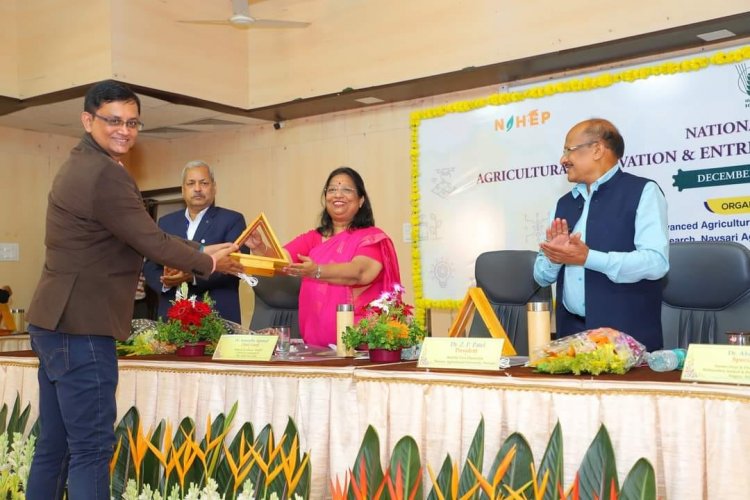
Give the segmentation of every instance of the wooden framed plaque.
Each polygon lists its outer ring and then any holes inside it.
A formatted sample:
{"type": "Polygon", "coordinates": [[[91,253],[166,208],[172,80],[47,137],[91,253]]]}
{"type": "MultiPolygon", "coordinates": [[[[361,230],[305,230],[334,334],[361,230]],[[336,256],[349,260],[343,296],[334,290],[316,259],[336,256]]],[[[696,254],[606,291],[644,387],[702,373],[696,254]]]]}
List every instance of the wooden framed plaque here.
{"type": "Polygon", "coordinates": [[[497,338],[504,339],[502,350],[503,356],[515,356],[517,353],[505,330],[499,321],[487,299],[482,289],[478,287],[470,287],[462,304],[458,314],[449,331],[448,337],[457,337],[461,335],[466,336],[466,331],[475,312],[479,312],[482,319],[487,327],[489,332],[493,338],[497,338]]]}
{"type": "Polygon", "coordinates": [[[236,252],[230,255],[239,261],[245,269],[245,273],[250,274],[270,277],[274,275],[276,271],[291,264],[287,255],[269,224],[265,214],[261,212],[259,216],[249,224],[246,228],[234,242],[237,246],[242,247],[247,240],[254,234],[260,237],[265,249],[265,255],[259,255],[247,254],[236,252]]]}
{"type": "Polygon", "coordinates": [[[17,330],[16,326],[15,321],[7,303],[0,303],[0,335],[7,335],[17,330]]]}

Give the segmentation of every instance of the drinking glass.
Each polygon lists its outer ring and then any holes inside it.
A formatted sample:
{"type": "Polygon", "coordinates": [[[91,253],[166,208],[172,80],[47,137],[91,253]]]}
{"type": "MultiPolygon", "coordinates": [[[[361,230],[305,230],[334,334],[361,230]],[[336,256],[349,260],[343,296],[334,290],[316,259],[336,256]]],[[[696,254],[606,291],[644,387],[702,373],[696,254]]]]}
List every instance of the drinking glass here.
{"type": "Polygon", "coordinates": [[[280,358],[284,358],[288,357],[290,350],[290,326],[273,326],[274,334],[278,335],[276,350],[277,354],[280,358]]]}

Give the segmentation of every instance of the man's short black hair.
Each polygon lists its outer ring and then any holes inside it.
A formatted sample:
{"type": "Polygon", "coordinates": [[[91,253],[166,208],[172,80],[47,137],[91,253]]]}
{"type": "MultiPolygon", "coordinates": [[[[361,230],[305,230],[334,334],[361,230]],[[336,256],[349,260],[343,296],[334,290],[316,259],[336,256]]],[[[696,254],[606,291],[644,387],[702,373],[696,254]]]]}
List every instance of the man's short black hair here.
{"type": "Polygon", "coordinates": [[[86,93],[84,104],[84,111],[92,114],[96,112],[103,104],[116,101],[123,102],[135,102],[137,106],[139,115],[141,108],[140,99],[129,87],[122,83],[112,80],[106,80],[95,84],[86,93]]]}

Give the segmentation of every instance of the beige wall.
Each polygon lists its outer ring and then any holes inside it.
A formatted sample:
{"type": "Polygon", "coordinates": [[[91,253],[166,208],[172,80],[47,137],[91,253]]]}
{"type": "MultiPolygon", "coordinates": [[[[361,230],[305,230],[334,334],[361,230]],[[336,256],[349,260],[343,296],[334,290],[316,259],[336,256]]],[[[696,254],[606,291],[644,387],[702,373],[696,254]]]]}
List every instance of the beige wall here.
{"type": "Polygon", "coordinates": [[[230,1],[180,0],[5,0],[0,7],[0,43],[0,69],[0,95],[26,98],[112,77],[131,83],[244,108],[253,108],[342,91],[346,87],[363,88],[558,51],[740,13],[747,10],[747,0],[723,0],[719,2],[685,2],[681,0],[588,1],[576,0],[556,4],[547,1],[449,0],[279,0],[251,3],[251,13],[257,17],[311,21],[311,27],[299,30],[237,30],[230,27],[188,25],[176,21],[187,19],[226,19],[231,11],[230,1]]]}
{"type": "MultiPolygon", "coordinates": [[[[112,52],[110,2],[85,0],[17,0],[16,24],[17,28],[18,66],[18,94],[13,97],[25,98],[82,85],[109,77],[112,73],[112,52]]],[[[0,75],[0,81],[6,79],[0,75]]]]}
{"type": "Polygon", "coordinates": [[[5,96],[17,96],[19,92],[18,83],[18,48],[17,41],[16,4],[16,0],[0,1],[0,95],[5,96]]]}
{"type": "Polygon", "coordinates": [[[16,262],[0,261],[0,286],[10,284],[15,294],[11,297],[11,307],[24,308],[28,306],[43,265],[44,224],[47,202],[47,195],[53,175],[77,140],[69,137],[56,136],[0,127],[0,212],[2,219],[0,225],[0,242],[19,243],[20,260],[16,262]]]}
{"type": "Polygon", "coordinates": [[[231,9],[231,1],[181,0],[156,1],[152,0],[112,0],[112,76],[119,80],[147,87],[165,90],[179,94],[198,97],[205,100],[244,108],[248,108],[248,45],[246,32],[223,26],[201,26],[179,23],[178,19],[225,19],[231,9]]]}
{"type": "MultiPolygon", "coordinates": [[[[552,2],[548,0],[408,0],[388,0],[345,2],[338,0],[295,1],[287,14],[295,19],[312,21],[312,25],[304,30],[277,33],[254,31],[250,33],[250,73],[251,108],[298,98],[335,93],[349,87],[356,89],[455,71],[472,66],[481,66],[608,41],[743,12],[748,8],[748,0],[723,0],[719,2],[686,2],[682,0],[622,0],[552,2]]],[[[262,2],[251,8],[259,18],[278,13],[274,6],[285,2],[262,2]]]]}

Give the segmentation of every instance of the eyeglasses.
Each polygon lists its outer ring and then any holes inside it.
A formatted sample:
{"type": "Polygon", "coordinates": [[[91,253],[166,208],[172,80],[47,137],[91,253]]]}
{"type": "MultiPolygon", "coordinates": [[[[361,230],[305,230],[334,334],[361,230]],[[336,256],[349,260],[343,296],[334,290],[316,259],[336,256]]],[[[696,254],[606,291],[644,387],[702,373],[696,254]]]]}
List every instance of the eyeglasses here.
{"type": "Polygon", "coordinates": [[[597,143],[599,141],[593,141],[585,143],[569,147],[564,147],[563,150],[563,156],[566,156],[575,151],[583,147],[585,147],[590,146],[597,143]]]}
{"type": "Polygon", "coordinates": [[[105,122],[109,126],[115,128],[119,128],[125,125],[129,129],[134,129],[140,131],[144,128],[144,123],[137,119],[133,119],[125,121],[120,118],[110,117],[106,117],[99,115],[95,113],[91,113],[94,117],[99,119],[105,122]]]}
{"type": "Polygon", "coordinates": [[[356,195],[357,191],[356,189],[348,187],[334,187],[332,186],[325,189],[324,192],[327,195],[332,196],[338,193],[344,196],[349,197],[356,195]]]}

